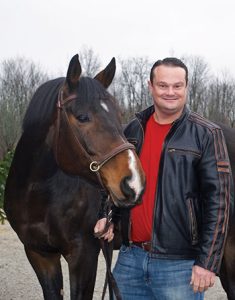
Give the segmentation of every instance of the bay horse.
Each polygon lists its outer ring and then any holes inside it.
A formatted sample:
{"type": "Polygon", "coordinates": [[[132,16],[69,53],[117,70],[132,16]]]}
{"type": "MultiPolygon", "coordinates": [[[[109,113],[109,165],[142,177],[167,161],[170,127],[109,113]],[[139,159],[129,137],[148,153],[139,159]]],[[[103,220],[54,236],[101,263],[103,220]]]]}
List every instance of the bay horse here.
{"type": "Polygon", "coordinates": [[[92,299],[96,276],[98,255],[100,250],[100,241],[94,237],[94,229],[101,200],[100,189],[104,189],[110,194],[114,204],[120,207],[131,206],[139,202],[144,188],[144,174],[140,163],[132,145],[124,137],[118,109],[114,98],[106,91],[114,76],[116,67],[114,57],[105,69],[96,75],[94,79],[86,77],[81,77],[81,67],[77,54],[71,59],[67,72],[66,78],[58,78],[47,82],[38,88],[31,101],[25,115],[23,123],[23,133],[17,145],[6,183],[4,207],[9,222],[23,244],[27,257],[37,276],[43,291],[44,299],[49,300],[63,299],[63,281],[60,260],[62,254],[68,264],[70,283],[70,296],[72,300],[87,300],[92,299]]]}
{"type": "MultiPolygon", "coordinates": [[[[231,214],[229,222],[229,228],[226,242],[224,251],[224,255],[222,260],[220,276],[220,280],[229,300],[235,300],[235,220],[234,201],[232,204],[233,211],[231,214]]],[[[219,124],[223,131],[225,138],[226,142],[232,170],[233,188],[235,187],[235,128],[231,128],[222,124],[219,124]]]]}

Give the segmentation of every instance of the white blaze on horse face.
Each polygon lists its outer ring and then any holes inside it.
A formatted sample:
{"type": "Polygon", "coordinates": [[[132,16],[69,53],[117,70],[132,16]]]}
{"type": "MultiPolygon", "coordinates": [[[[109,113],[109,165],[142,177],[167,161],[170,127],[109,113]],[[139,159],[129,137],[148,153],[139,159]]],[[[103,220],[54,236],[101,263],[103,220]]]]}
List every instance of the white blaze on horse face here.
{"type": "Polygon", "coordinates": [[[106,110],[108,113],[109,111],[108,106],[103,102],[101,102],[101,105],[105,111],[106,110]]]}
{"type": "Polygon", "coordinates": [[[135,201],[136,200],[137,200],[142,190],[142,186],[143,187],[141,183],[141,179],[139,174],[137,171],[137,162],[133,152],[134,151],[128,150],[129,164],[130,169],[132,173],[130,180],[128,180],[128,183],[131,188],[135,191],[136,195],[135,201]]]}

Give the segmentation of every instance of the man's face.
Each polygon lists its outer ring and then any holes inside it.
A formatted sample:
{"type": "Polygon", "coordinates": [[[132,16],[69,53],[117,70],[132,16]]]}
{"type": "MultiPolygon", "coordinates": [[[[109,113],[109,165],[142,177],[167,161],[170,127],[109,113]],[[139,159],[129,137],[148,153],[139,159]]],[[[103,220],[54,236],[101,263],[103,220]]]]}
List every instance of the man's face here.
{"type": "Polygon", "coordinates": [[[153,83],[149,82],[149,88],[152,95],[153,96],[155,111],[161,114],[162,117],[166,116],[167,117],[173,117],[178,118],[181,114],[183,109],[186,102],[187,94],[187,88],[186,81],[185,77],[186,73],[184,69],[180,67],[160,65],[155,68],[153,74],[153,83]]]}

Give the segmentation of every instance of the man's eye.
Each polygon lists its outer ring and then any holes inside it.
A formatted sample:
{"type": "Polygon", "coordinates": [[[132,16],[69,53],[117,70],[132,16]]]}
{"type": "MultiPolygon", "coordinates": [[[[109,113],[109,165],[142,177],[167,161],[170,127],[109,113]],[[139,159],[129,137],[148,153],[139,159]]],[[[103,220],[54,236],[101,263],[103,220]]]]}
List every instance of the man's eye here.
{"type": "Polygon", "coordinates": [[[82,123],[89,122],[90,120],[88,114],[81,114],[77,116],[78,121],[82,123]]]}
{"type": "Polygon", "coordinates": [[[165,88],[168,87],[164,84],[160,84],[159,87],[161,88],[165,88]]]}

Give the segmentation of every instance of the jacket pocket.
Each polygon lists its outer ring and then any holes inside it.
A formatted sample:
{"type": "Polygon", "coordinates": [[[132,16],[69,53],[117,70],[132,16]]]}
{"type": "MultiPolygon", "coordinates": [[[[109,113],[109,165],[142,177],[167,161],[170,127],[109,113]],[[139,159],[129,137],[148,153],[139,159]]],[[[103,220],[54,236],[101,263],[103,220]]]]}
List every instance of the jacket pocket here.
{"type": "Polygon", "coordinates": [[[181,148],[183,149],[175,148],[168,148],[168,153],[172,153],[172,154],[174,153],[183,155],[188,154],[190,154],[195,156],[199,158],[201,157],[201,153],[197,151],[189,149],[185,149],[181,148]]]}
{"type": "Polygon", "coordinates": [[[189,219],[189,223],[190,233],[191,237],[192,245],[196,245],[198,242],[198,228],[197,221],[196,217],[195,212],[193,201],[193,200],[194,199],[190,198],[188,199],[187,200],[188,213],[189,219]]]}

